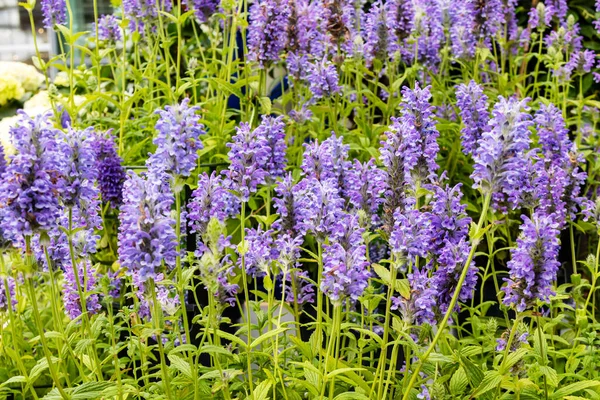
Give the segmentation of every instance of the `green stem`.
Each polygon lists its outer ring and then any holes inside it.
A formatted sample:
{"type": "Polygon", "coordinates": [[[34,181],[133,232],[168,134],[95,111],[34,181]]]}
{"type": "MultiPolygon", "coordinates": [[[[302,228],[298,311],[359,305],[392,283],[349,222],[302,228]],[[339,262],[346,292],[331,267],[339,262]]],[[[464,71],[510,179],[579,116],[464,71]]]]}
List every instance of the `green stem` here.
{"type": "MultiPolygon", "coordinates": [[[[448,308],[429,347],[420,359],[420,360],[412,375],[407,388],[403,396],[402,400],[408,400],[412,388],[415,384],[424,363],[433,351],[442,334],[455,307],[463,284],[472,261],[479,241],[478,239],[472,241],[472,246],[460,277],[448,308]]],[[[485,197],[482,211],[475,231],[475,235],[479,235],[487,215],[491,199],[491,193],[488,193],[485,197]]]]}

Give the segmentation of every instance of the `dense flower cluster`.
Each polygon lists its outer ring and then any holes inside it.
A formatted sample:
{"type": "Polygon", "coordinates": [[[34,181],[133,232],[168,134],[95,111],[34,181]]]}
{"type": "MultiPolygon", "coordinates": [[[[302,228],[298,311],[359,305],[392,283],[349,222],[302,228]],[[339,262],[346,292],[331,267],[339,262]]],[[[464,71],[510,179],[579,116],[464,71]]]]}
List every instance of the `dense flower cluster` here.
{"type": "Polygon", "coordinates": [[[237,130],[236,134],[232,139],[233,141],[227,145],[230,149],[228,155],[231,163],[227,171],[224,172],[225,178],[225,186],[234,191],[241,201],[248,201],[252,193],[256,192],[258,185],[264,183],[268,173],[264,168],[270,158],[270,153],[269,144],[267,140],[259,129],[252,130],[247,123],[241,123],[237,130]]]}
{"type": "Polygon", "coordinates": [[[121,265],[132,274],[138,275],[141,282],[151,278],[155,278],[162,266],[170,267],[174,266],[176,254],[175,249],[176,245],[175,222],[171,215],[171,207],[174,201],[172,193],[162,191],[162,177],[150,175],[142,177],[130,171],[124,186],[123,195],[123,204],[121,208],[119,234],[119,258],[121,265]]]}
{"type": "Polygon", "coordinates": [[[517,206],[530,185],[527,181],[529,175],[528,171],[530,160],[526,153],[530,146],[531,141],[529,127],[533,124],[530,114],[522,110],[528,110],[527,103],[529,99],[519,100],[512,98],[506,99],[500,96],[493,110],[493,117],[489,123],[489,131],[484,132],[478,142],[478,147],[473,156],[475,162],[474,171],[472,177],[475,183],[474,188],[480,188],[484,193],[492,195],[496,207],[502,208],[509,204],[513,207],[517,206]]]}
{"type": "Polygon", "coordinates": [[[92,145],[94,151],[95,163],[94,168],[97,172],[97,182],[103,202],[109,202],[114,206],[119,206],[122,201],[122,192],[126,174],[122,164],[122,159],[118,156],[115,145],[114,139],[110,133],[105,134],[97,133],[92,145]]]}
{"type": "Polygon", "coordinates": [[[200,136],[205,134],[203,125],[198,122],[200,118],[197,114],[199,107],[189,107],[189,98],[185,98],[180,105],[168,106],[163,110],[158,110],[159,118],[155,128],[158,133],[153,143],[157,146],[156,152],[150,156],[148,163],[151,168],[158,168],[178,176],[188,177],[196,166],[198,156],[197,151],[203,148],[200,136]]]}
{"type": "Polygon", "coordinates": [[[17,152],[12,158],[6,170],[0,183],[0,205],[3,209],[4,217],[4,230],[10,237],[17,238],[53,228],[60,212],[58,196],[64,189],[61,160],[63,156],[59,153],[59,148],[57,140],[58,131],[54,129],[47,114],[41,114],[33,119],[23,112],[19,112],[20,118],[16,126],[11,129],[12,140],[17,152]]]}
{"type": "Polygon", "coordinates": [[[67,315],[72,319],[79,317],[82,313],[81,298],[85,298],[85,309],[90,315],[98,312],[101,308],[99,301],[99,297],[97,293],[90,293],[95,289],[96,283],[95,268],[85,260],[77,265],[78,276],[76,278],[72,266],[66,267],[64,272],[63,299],[67,315]],[[79,290],[81,290],[81,297],[79,291],[79,290]]]}
{"type": "Polygon", "coordinates": [[[99,18],[96,27],[97,31],[98,39],[109,42],[117,42],[122,40],[122,34],[119,20],[113,15],[104,15],[99,18]]]}
{"type": "Polygon", "coordinates": [[[511,253],[511,259],[508,263],[509,277],[505,279],[508,285],[502,288],[506,295],[504,299],[505,304],[515,306],[518,311],[523,311],[536,305],[536,301],[548,302],[550,296],[554,294],[552,285],[560,264],[557,259],[559,248],[558,232],[557,225],[549,216],[534,214],[531,219],[526,216],[522,217],[524,222],[521,228],[521,234],[517,242],[517,246],[511,253]]]}
{"type": "Polygon", "coordinates": [[[218,0],[183,0],[183,4],[185,4],[189,9],[193,10],[195,15],[199,22],[203,23],[208,21],[208,20],[215,12],[220,3],[218,0]]]}
{"type": "Polygon", "coordinates": [[[53,30],[55,25],[64,25],[67,21],[67,15],[66,0],[42,0],[41,5],[42,13],[44,17],[44,25],[48,30],[53,30]]]}
{"type": "Polygon", "coordinates": [[[468,85],[462,84],[458,85],[456,89],[457,105],[460,111],[460,116],[462,120],[463,126],[461,130],[461,138],[464,154],[473,154],[476,148],[478,140],[482,137],[483,133],[488,131],[489,127],[488,123],[490,119],[489,115],[487,102],[488,98],[483,92],[482,87],[473,81],[470,81],[468,85]]]}

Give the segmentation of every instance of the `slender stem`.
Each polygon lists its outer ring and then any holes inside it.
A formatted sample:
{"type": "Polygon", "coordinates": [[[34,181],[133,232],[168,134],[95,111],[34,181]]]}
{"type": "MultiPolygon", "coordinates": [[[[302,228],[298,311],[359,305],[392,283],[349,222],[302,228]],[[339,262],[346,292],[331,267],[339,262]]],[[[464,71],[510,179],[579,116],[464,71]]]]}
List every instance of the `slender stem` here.
{"type": "MultiPolygon", "coordinates": [[[[252,362],[250,349],[250,345],[252,341],[251,316],[250,307],[250,296],[248,288],[246,265],[245,264],[245,252],[241,256],[242,275],[245,297],[246,320],[247,326],[247,347],[246,351],[248,379],[251,393],[253,391],[252,362]]],[[[245,210],[246,203],[242,200],[241,209],[240,220],[241,242],[244,243],[245,239],[245,216],[246,208],[245,210]]]]}
{"type": "MultiPolygon", "coordinates": [[[[434,349],[441,336],[456,305],[460,292],[476,250],[479,240],[479,239],[473,241],[471,249],[456,287],[447,311],[446,312],[441,323],[439,324],[437,332],[427,350],[420,359],[420,360],[412,375],[407,388],[403,396],[403,400],[408,400],[412,388],[415,384],[422,366],[434,349]]],[[[485,197],[483,207],[475,233],[476,235],[480,234],[480,231],[485,221],[491,200],[491,193],[488,193],[485,197]]]]}
{"type": "Polygon", "coordinates": [[[156,297],[155,283],[153,279],[149,279],[149,288],[152,299],[152,305],[153,315],[152,319],[156,336],[156,341],[158,345],[161,366],[161,370],[163,377],[163,383],[165,386],[166,394],[168,399],[172,399],[170,384],[170,380],[166,363],[161,332],[162,331],[161,322],[162,311],[156,297]]]}

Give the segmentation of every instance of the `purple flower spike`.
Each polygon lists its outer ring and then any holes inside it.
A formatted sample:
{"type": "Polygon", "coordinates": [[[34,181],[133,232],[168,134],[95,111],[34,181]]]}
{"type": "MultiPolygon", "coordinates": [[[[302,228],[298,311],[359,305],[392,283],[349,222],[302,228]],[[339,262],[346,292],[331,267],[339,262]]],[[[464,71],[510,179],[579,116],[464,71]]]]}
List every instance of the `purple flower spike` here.
{"type": "Polygon", "coordinates": [[[408,61],[411,56],[408,40],[412,31],[414,16],[414,11],[412,1],[408,0],[389,0],[384,5],[387,16],[388,32],[388,49],[390,56],[398,60],[408,61]]]}
{"type": "Polygon", "coordinates": [[[183,0],[183,2],[188,8],[194,11],[196,17],[200,23],[205,23],[215,12],[220,4],[220,0],[183,0]]]}
{"type": "MultiPolygon", "coordinates": [[[[79,283],[85,299],[86,299],[86,309],[89,315],[96,314],[101,308],[99,301],[99,297],[97,293],[92,293],[96,288],[96,270],[89,262],[84,260],[77,266],[79,283]]],[[[65,307],[65,311],[69,318],[74,319],[78,317],[82,314],[81,299],[78,290],[77,283],[72,266],[65,266],[63,290],[63,299],[65,307]]]]}
{"type": "Polygon", "coordinates": [[[391,129],[401,132],[406,146],[403,155],[397,152],[396,156],[403,156],[404,170],[405,175],[413,185],[424,183],[435,175],[438,168],[436,159],[439,148],[437,141],[439,135],[433,117],[433,107],[429,102],[431,95],[429,86],[421,89],[417,83],[414,90],[404,86],[402,92],[403,100],[401,104],[402,114],[400,118],[394,120],[391,129]]]}
{"type": "Polygon", "coordinates": [[[363,36],[365,37],[364,52],[367,67],[371,67],[375,59],[385,62],[388,54],[389,40],[388,22],[386,16],[387,14],[384,6],[380,0],[376,1],[378,2],[373,3],[369,11],[366,16],[363,26],[364,31],[363,36]]]}
{"type": "Polygon", "coordinates": [[[517,247],[511,251],[511,259],[508,263],[509,273],[509,278],[505,278],[507,284],[502,290],[506,293],[504,304],[515,307],[520,312],[535,306],[537,300],[548,303],[553,293],[552,284],[556,279],[556,275],[560,264],[558,260],[559,242],[557,225],[549,216],[534,214],[531,220],[526,216],[522,216],[524,222],[521,227],[521,233],[517,242],[517,247]]]}
{"type": "MultiPolygon", "coordinates": [[[[10,304],[13,310],[15,310],[17,305],[18,305],[18,301],[16,295],[16,287],[14,279],[10,275],[6,279],[8,285],[8,289],[10,297],[10,304]]],[[[6,295],[6,291],[5,282],[4,278],[0,278],[0,311],[8,311],[8,300],[6,295]]]]}
{"type": "Polygon", "coordinates": [[[41,5],[42,13],[44,17],[44,26],[49,30],[53,30],[55,25],[64,25],[67,21],[67,15],[66,0],[42,0],[41,5]]]}
{"type": "Polygon", "coordinates": [[[95,153],[95,169],[97,173],[98,184],[103,202],[108,202],[117,207],[122,203],[122,196],[123,184],[127,175],[122,165],[122,159],[118,156],[113,136],[109,133],[103,134],[97,133],[94,141],[92,145],[95,153]]]}
{"type": "Polygon", "coordinates": [[[114,43],[122,40],[122,34],[120,26],[120,21],[113,15],[102,15],[98,20],[96,29],[97,31],[98,39],[109,42],[114,43]]]}
{"type": "Polygon", "coordinates": [[[270,158],[270,151],[269,144],[267,140],[259,129],[251,130],[250,126],[246,123],[241,123],[232,139],[234,142],[226,144],[230,149],[228,156],[231,162],[228,170],[224,171],[225,178],[224,183],[227,188],[231,190],[244,202],[249,200],[251,194],[257,191],[257,186],[264,183],[268,173],[265,168],[270,158]]]}
{"type": "Polygon", "coordinates": [[[417,210],[413,209],[402,213],[398,210],[394,215],[395,222],[394,229],[391,234],[389,242],[393,253],[396,259],[400,263],[398,267],[405,272],[408,263],[414,263],[416,257],[426,257],[432,242],[432,238],[431,221],[428,215],[417,210]]]}
{"type": "Polygon", "coordinates": [[[527,181],[530,177],[530,162],[527,151],[531,142],[529,127],[532,125],[531,116],[526,112],[528,99],[520,100],[513,98],[506,99],[501,96],[494,107],[493,116],[489,123],[490,129],[482,135],[473,158],[475,162],[474,171],[471,176],[475,183],[473,188],[479,188],[485,193],[492,193],[494,201],[494,208],[504,208],[507,202],[514,207],[518,205],[521,199],[530,186],[527,181]]]}
{"type": "Polygon", "coordinates": [[[323,264],[323,275],[320,288],[330,299],[335,304],[342,304],[348,300],[356,301],[361,296],[368,285],[369,279],[371,275],[367,268],[369,264],[366,257],[366,248],[362,234],[363,230],[359,228],[356,222],[356,217],[346,217],[346,223],[341,223],[338,228],[347,228],[346,232],[340,240],[333,240],[331,245],[324,245],[323,264]]]}
{"type": "Polygon", "coordinates": [[[307,65],[306,79],[309,84],[309,88],[313,96],[312,99],[314,101],[337,94],[341,93],[341,88],[339,85],[339,78],[336,66],[325,58],[321,59],[307,65]]]}
{"type": "Polygon", "coordinates": [[[261,124],[256,129],[256,135],[265,139],[268,145],[269,155],[266,161],[264,168],[267,173],[267,181],[273,183],[276,179],[283,176],[287,163],[286,156],[287,146],[286,141],[285,124],[282,116],[275,118],[268,116],[263,116],[261,124]]]}
{"type": "Polygon", "coordinates": [[[19,119],[15,127],[11,128],[12,141],[17,151],[8,165],[0,183],[0,207],[3,211],[3,227],[7,236],[16,239],[42,231],[47,231],[54,228],[60,213],[58,194],[63,191],[63,187],[64,156],[59,153],[57,138],[60,131],[53,128],[49,113],[38,115],[33,119],[20,110],[19,119]]]}
{"type": "MultiPolygon", "coordinates": [[[[245,239],[247,243],[247,252],[245,255],[245,263],[246,273],[253,278],[265,276],[267,274],[271,272],[271,266],[277,256],[277,251],[274,249],[273,244],[272,230],[262,231],[260,227],[256,229],[246,229],[246,235],[245,239]]],[[[238,263],[241,268],[241,257],[238,258],[238,263]]]]}
{"type": "Polygon", "coordinates": [[[259,0],[250,7],[249,27],[248,38],[249,59],[256,61],[262,66],[270,62],[277,61],[286,44],[286,32],[289,15],[289,8],[286,0],[259,0]]]}
{"type": "Polygon", "coordinates": [[[119,259],[122,266],[132,274],[136,274],[141,282],[145,282],[148,278],[155,278],[163,264],[171,268],[175,265],[176,248],[175,222],[171,215],[171,207],[174,201],[173,194],[169,191],[164,191],[162,186],[163,178],[154,176],[141,177],[131,171],[124,186],[123,194],[124,202],[121,208],[119,234],[119,259]]]}
{"type": "Polygon", "coordinates": [[[199,107],[189,107],[189,98],[185,98],[179,105],[165,107],[165,109],[156,111],[161,116],[156,124],[157,136],[154,140],[157,149],[148,161],[149,167],[160,168],[177,176],[188,177],[195,168],[198,157],[197,151],[203,148],[200,136],[205,134],[203,125],[199,123],[200,117],[196,114],[199,107]]]}
{"type": "Polygon", "coordinates": [[[222,178],[213,171],[211,175],[204,173],[198,177],[198,188],[192,192],[192,199],[188,205],[188,211],[187,216],[192,233],[202,236],[206,231],[207,226],[211,218],[215,218],[223,223],[228,217],[236,214],[239,207],[235,198],[228,190],[224,188],[222,178]]]}
{"type": "Polygon", "coordinates": [[[458,106],[463,125],[461,132],[462,147],[465,154],[473,154],[476,148],[477,142],[482,136],[484,132],[487,132],[490,128],[488,124],[490,117],[488,110],[488,98],[483,92],[483,88],[474,81],[470,81],[468,85],[461,84],[456,87],[457,106],[458,106]]]}
{"type": "Polygon", "coordinates": [[[303,235],[309,232],[313,233],[319,241],[324,242],[327,237],[331,236],[343,212],[342,210],[344,202],[339,196],[337,189],[329,180],[319,181],[312,177],[308,177],[300,181],[294,188],[294,197],[296,202],[297,218],[297,229],[299,233],[303,235]]]}
{"type": "Polygon", "coordinates": [[[65,173],[64,186],[60,197],[65,207],[77,207],[80,217],[86,221],[89,228],[99,228],[101,224],[100,212],[99,191],[95,184],[98,172],[95,167],[96,159],[94,149],[95,132],[91,128],[81,131],[70,128],[68,132],[62,135],[63,139],[60,143],[61,152],[65,173]]]}
{"type": "Polygon", "coordinates": [[[386,189],[386,175],[385,171],[377,167],[374,159],[371,159],[365,163],[355,160],[348,179],[350,189],[348,191],[348,195],[352,209],[356,211],[363,210],[369,219],[372,225],[377,226],[380,222],[378,211],[385,200],[383,196],[386,189]]]}

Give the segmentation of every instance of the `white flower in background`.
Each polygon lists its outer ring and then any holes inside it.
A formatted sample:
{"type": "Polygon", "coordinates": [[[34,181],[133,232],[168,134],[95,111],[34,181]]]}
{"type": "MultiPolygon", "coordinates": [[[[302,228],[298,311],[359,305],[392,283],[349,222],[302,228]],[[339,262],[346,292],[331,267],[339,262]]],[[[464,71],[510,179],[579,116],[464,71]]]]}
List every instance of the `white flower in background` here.
{"type": "Polygon", "coordinates": [[[69,87],[69,77],[67,73],[67,72],[62,71],[57,73],[56,77],[54,79],[54,85],[64,87],[69,87]]]}
{"type": "Polygon", "coordinates": [[[18,80],[11,76],[0,73],[0,107],[6,104],[12,100],[17,100],[21,99],[24,95],[24,91],[21,85],[18,80]]]}
{"type": "Polygon", "coordinates": [[[5,156],[6,157],[15,153],[15,149],[10,137],[10,128],[18,122],[19,118],[18,116],[11,116],[0,120],[0,142],[4,148],[5,156]]]}
{"type": "Polygon", "coordinates": [[[33,116],[41,114],[53,108],[50,100],[48,91],[44,90],[39,92],[33,96],[27,101],[23,104],[23,109],[29,116],[33,116]]]}
{"type": "Polygon", "coordinates": [[[44,81],[44,75],[39,72],[34,66],[19,62],[0,62],[0,77],[12,77],[21,85],[23,92],[34,92],[38,90],[44,81]]]}

